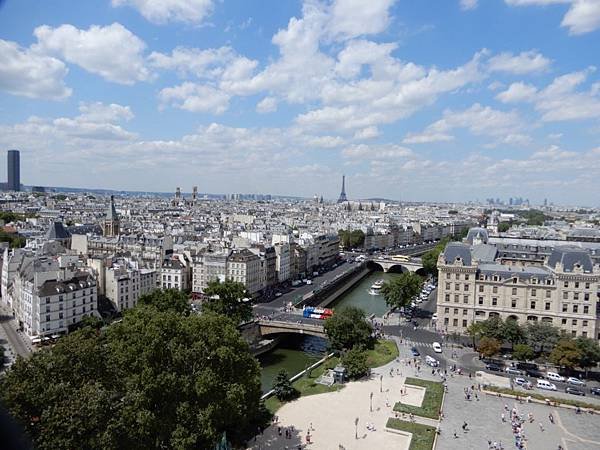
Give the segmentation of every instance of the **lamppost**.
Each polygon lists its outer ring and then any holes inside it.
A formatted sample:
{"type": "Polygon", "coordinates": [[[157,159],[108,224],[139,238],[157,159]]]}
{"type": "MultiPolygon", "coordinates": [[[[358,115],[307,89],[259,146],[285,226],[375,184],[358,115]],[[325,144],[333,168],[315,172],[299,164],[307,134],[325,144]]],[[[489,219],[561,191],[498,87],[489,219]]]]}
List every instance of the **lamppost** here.
{"type": "Polygon", "coordinates": [[[360,418],[356,417],[354,422],[355,424],[355,439],[358,439],[357,428],[358,427],[359,419],[360,418]]]}
{"type": "Polygon", "coordinates": [[[384,375],[380,374],[380,393],[384,392],[382,390],[382,384],[383,376],[384,375]]]}
{"type": "Polygon", "coordinates": [[[373,412],[372,403],[373,396],[373,392],[371,392],[370,395],[370,412],[373,412]]]}

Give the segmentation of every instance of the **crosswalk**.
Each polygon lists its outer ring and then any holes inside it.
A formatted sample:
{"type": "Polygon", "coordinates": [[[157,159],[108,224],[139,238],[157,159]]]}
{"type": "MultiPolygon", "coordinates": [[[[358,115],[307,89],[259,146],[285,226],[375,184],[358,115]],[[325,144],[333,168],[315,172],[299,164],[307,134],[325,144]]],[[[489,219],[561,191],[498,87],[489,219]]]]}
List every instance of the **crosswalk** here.
{"type": "Polygon", "coordinates": [[[433,348],[433,347],[432,343],[419,341],[415,341],[410,339],[402,339],[401,345],[409,347],[415,346],[422,347],[433,348]]]}

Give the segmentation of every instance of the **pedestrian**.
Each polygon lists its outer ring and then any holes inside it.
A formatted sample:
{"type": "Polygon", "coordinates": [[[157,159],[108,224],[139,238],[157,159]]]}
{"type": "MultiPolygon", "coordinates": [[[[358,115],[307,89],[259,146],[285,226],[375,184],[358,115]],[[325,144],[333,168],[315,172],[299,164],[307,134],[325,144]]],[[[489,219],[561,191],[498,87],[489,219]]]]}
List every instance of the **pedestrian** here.
{"type": "Polygon", "coordinates": [[[278,426],[278,435],[281,436],[282,436],[282,431],[281,426],[278,426]]]}
{"type": "Polygon", "coordinates": [[[544,432],[544,428],[542,423],[540,421],[539,425],[540,431],[543,432],[544,432]]]}
{"type": "Polygon", "coordinates": [[[453,436],[454,438],[458,438],[457,432],[455,431],[454,430],[453,436]]]}

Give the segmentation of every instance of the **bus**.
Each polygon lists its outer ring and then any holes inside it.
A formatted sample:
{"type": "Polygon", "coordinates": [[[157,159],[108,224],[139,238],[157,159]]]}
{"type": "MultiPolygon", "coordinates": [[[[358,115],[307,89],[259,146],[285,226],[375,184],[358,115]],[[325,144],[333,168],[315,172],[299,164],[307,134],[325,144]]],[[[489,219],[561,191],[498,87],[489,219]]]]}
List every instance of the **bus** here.
{"type": "Polygon", "coordinates": [[[406,262],[410,261],[410,256],[404,255],[393,255],[391,258],[393,261],[406,262]]]}

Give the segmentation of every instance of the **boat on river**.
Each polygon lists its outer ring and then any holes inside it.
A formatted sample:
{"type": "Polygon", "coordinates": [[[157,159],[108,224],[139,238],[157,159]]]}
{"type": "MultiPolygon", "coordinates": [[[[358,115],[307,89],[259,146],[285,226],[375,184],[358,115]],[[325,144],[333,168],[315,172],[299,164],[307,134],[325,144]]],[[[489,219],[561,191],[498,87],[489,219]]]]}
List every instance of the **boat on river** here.
{"type": "Polygon", "coordinates": [[[380,295],[382,289],[384,284],[384,280],[380,279],[371,285],[369,292],[369,294],[374,295],[380,295]]]}

